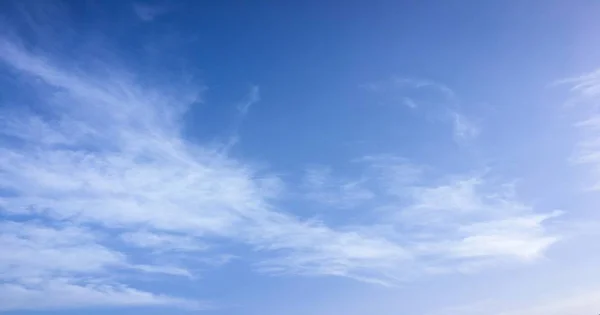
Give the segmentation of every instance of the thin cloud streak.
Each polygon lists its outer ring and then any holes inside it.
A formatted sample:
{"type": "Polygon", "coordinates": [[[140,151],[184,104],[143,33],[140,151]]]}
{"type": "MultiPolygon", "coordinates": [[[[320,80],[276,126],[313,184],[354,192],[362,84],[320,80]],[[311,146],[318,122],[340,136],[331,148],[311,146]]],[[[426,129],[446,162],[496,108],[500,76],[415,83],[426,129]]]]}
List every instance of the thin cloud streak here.
{"type": "Polygon", "coordinates": [[[465,144],[477,138],[481,132],[481,129],[476,122],[465,114],[461,108],[461,102],[457,93],[449,87],[441,83],[429,80],[398,77],[394,77],[390,79],[361,85],[362,88],[374,94],[384,98],[384,101],[388,103],[397,103],[421,112],[425,115],[430,115],[450,126],[452,130],[452,137],[457,144],[465,144]]]}
{"type": "Polygon", "coordinates": [[[248,112],[251,106],[260,101],[260,91],[259,86],[255,85],[250,88],[250,89],[248,94],[243,102],[239,104],[237,108],[241,115],[246,115],[248,112]]]}
{"type": "Polygon", "coordinates": [[[600,103],[600,69],[591,73],[580,76],[559,81],[553,85],[566,85],[570,86],[571,98],[567,103],[573,105],[580,105],[587,117],[575,123],[576,128],[579,133],[579,140],[576,146],[576,151],[572,159],[573,163],[584,165],[591,170],[591,178],[587,179],[591,182],[586,185],[586,190],[593,191],[600,191],[600,115],[598,111],[600,103]]]}

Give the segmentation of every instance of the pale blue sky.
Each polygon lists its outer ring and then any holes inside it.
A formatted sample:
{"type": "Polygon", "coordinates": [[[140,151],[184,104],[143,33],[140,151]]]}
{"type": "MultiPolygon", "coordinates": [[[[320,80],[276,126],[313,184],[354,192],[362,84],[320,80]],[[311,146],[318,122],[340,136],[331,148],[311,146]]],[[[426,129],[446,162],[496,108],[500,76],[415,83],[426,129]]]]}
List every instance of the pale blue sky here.
{"type": "Polygon", "coordinates": [[[600,312],[600,217],[598,211],[600,184],[600,80],[599,3],[583,1],[308,1],[285,3],[278,1],[4,1],[0,3],[0,313],[17,314],[274,314],[572,315],[600,312]]]}

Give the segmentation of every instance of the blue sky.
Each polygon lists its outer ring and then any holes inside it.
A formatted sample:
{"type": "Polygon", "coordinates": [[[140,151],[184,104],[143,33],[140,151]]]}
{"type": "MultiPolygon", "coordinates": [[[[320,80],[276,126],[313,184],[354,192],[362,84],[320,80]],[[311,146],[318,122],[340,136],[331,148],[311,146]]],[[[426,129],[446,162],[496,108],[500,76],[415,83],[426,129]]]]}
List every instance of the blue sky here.
{"type": "Polygon", "coordinates": [[[580,1],[306,1],[285,4],[279,1],[187,1],[167,2],[83,1],[1,1],[0,6],[0,312],[16,314],[289,314],[553,315],[596,314],[600,309],[600,215],[596,206],[600,203],[600,44],[597,38],[599,3],[580,1]]]}

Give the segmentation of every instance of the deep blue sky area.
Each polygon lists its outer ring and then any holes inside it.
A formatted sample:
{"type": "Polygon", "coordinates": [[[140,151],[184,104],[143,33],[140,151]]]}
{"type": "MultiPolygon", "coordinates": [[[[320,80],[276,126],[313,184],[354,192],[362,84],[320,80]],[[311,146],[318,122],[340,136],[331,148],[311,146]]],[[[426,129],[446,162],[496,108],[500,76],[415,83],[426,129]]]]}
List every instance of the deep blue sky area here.
{"type": "Polygon", "coordinates": [[[592,0],[560,1],[76,1],[0,1],[0,313],[15,315],[44,314],[158,314],[421,315],[552,315],[597,314],[600,309],[599,237],[600,143],[600,43],[598,39],[600,4],[592,0]]]}

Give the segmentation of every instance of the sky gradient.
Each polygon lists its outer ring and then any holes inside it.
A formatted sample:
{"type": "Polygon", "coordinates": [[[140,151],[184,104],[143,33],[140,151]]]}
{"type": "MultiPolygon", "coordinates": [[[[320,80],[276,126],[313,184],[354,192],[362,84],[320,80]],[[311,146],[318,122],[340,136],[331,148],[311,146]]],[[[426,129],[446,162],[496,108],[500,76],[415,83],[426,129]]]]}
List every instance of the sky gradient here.
{"type": "Polygon", "coordinates": [[[597,109],[600,102],[600,2],[587,1],[308,1],[284,3],[279,1],[4,1],[0,2],[0,312],[17,315],[42,314],[274,314],[570,315],[600,313],[600,116],[597,109]]]}

